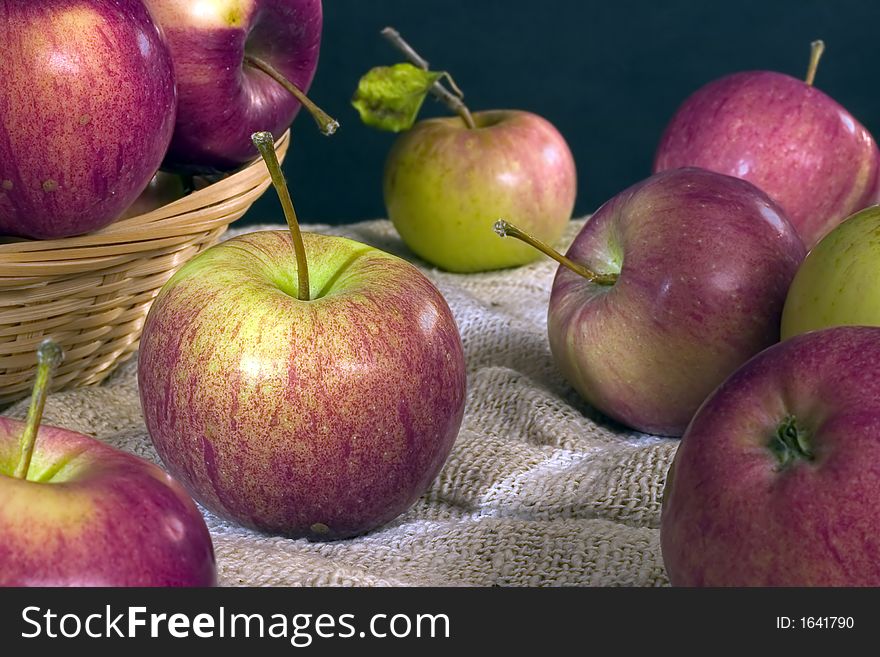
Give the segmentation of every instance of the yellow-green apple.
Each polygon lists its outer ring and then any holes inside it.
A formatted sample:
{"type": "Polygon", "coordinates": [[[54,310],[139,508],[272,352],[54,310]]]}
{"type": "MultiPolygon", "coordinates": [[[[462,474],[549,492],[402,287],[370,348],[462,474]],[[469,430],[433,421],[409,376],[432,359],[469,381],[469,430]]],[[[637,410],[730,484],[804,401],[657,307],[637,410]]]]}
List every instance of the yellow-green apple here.
{"type": "MultiPolygon", "coordinates": [[[[812,74],[804,81],[774,71],[749,71],[726,76],[710,83],[685,100],[666,128],[655,156],[654,172],[686,166],[701,167],[750,181],[767,193],[783,208],[809,250],[826,234],[849,215],[877,201],[880,190],[880,153],[871,134],[844,107],[812,85],[812,74]]],[[[814,53],[813,73],[818,55],[814,53]]]]}
{"type": "Polygon", "coordinates": [[[556,243],[570,220],[576,198],[577,182],[574,159],[564,138],[549,121],[532,113],[513,109],[472,113],[463,102],[461,93],[447,74],[428,70],[428,65],[393,27],[381,32],[410,61],[390,67],[375,67],[361,78],[352,102],[367,125],[392,132],[404,132],[395,142],[385,162],[383,189],[387,215],[410,250],[431,264],[453,272],[477,272],[526,264],[540,256],[536,251],[516,241],[499,241],[491,229],[500,215],[544,242],[556,243]],[[427,93],[432,93],[459,116],[455,118],[440,118],[415,122],[427,93]],[[445,77],[453,91],[443,86],[445,77]]]}
{"type": "Polygon", "coordinates": [[[705,397],[743,362],[778,340],[780,315],[789,285],[804,256],[804,247],[782,210],[765,194],[746,181],[700,169],[688,168],[659,173],[618,194],[595,213],[572,243],[566,257],[608,277],[597,283],[560,266],[554,281],[549,304],[548,331],[553,358],[565,377],[591,405],[632,428],[653,434],[680,435],[705,397]]]}
{"type": "Polygon", "coordinates": [[[93,231],[114,221],[134,202],[159,167],[170,141],[175,121],[176,91],[170,54],[155,25],[140,0],[11,0],[0,4],[0,41],[3,45],[0,73],[0,234],[37,238],[56,238],[93,231]]]}
{"type": "Polygon", "coordinates": [[[785,303],[781,325],[781,336],[785,338],[812,330],[843,325],[867,325],[880,326],[880,207],[872,206],[847,219],[824,238],[810,251],[794,278],[785,303]]]}
{"type": "MultiPolygon", "coordinates": [[[[0,558],[0,586],[211,586],[217,580],[212,541],[203,517],[185,490],[158,466],[79,433],[56,427],[38,426],[47,382],[44,378],[42,393],[37,389],[27,423],[0,416],[0,558]]],[[[45,343],[40,347],[43,371],[58,346],[45,343]]]]}
{"type": "Polygon", "coordinates": [[[765,350],[734,373],[702,406],[682,439],[666,481],[661,516],[661,553],[672,585],[683,586],[880,586],[880,513],[876,500],[880,484],[880,327],[837,327],[797,336],[765,350]]]}
{"type": "Polygon", "coordinates": [[[461,424],[465,399],[466,369],[458,328],[444,297],[428,279],[406,261],[353,240],[300,232],[275,159],[269,159],[271,134],[255,135],[281,194],[291,231],[264,231],[242,235],[212,247],[183,266],[161,290],[148,314],[140,343],[138,377],[142,408],[150,436],[167,468],[208,508],[239,523],[268,532],[315,539],[345,538],[376,528],[402,513],[427,489],[448,456],[461,424]]]}
{"type": "Polygon", "coordinates": [[[387,158],[384,176],[384,197],[388,215],[403,240],[418,256],[446,270],[458,272],[475,272],[521,265],[541,256],[535,250],[514,240],[498,240],[491,229],[500,215],[546,242],[554,243],[558,240],[571,217],[575,201],[577,182],[574,159],[564,138],[548,121],[532,113],[521,111],[488,111],[473,114],[475,128],[468,128],[458,117],[423,120],[397,138],[387,158]]]}
{"type": "Polygon", "coordinates": [[[308,90],[317,69],[323,19],[321,0],[143,0],[163,31],[172,53],[179,95],[177,123],[164,166],[185,170],[230,170],[258,156],[249,137],[258,130],[268,130],[278,137],[290,126],[300,107],[300,102],[286,87],[258,67],[263,65],[302,91],[308,90]]]}

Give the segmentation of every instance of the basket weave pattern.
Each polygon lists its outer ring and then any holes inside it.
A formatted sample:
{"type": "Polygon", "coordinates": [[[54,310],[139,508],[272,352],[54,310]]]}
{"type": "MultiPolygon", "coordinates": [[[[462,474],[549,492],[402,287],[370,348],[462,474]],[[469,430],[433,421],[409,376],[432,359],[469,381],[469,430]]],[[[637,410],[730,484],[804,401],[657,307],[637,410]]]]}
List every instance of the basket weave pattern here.
{"type": "MultiPolygon", "coordinates": [[[[28,395],[34,380],[36,348],[42,340],[50,336],[63,346],[66,359],[54,375],[53,390],[99,383],[136,350],[147,311],[164,283],[188,260],[216,242],[230,224],[242,216],[271,183],[263,160],[259,159],[216,183],[148,213],[121,220],[91,234],[63,239],[0,243],[0,406],[28,395]]],[[[289,131],[275,145],[280,161],[286,155],[290,138],[289,131]]]]}

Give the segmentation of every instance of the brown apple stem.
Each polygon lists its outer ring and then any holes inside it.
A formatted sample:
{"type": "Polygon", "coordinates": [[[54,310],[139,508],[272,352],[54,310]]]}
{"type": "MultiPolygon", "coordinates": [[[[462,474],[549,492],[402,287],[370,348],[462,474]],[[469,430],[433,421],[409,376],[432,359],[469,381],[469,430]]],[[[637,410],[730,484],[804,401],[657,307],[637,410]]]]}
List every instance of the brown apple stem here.
{"type": "MultiPolygon", "coordinates": [[[[475,129],[476,125],[470,111],[463,101],[461,92],[453,82],[451,83],[458,95],[449,91],[439,80],[430,89],[431,93],[447,106],[452,111],[460,116],[469,129],[475,129]]],[[[391,27],[385,27],[381,33],[393,46],[403,53],[410,63],[424,70],[429,70],[429,63],[417,53],[411,45],[404,40],[397,30],[391,27]]]]}
{"type": "Polygon", "coordinates": [[[20,439],[20,457],[19,462],[13,474],[15,478],[26,479],[29,470],[39,428],[52,375],[55,369],[63,360],[63,351],[57,343],[50,339],[46,339],[39,346],[37,350],[37,367],[35,381],[27,416],[24,432],[20,439]]]}
{"type": "Polygon", "coordinates": [[[820,40],[816,40],[811,43],[811,54],[807,73],[805,81],[808,86],[813,86],[819,63],[825,49],[824,41],[820,40]]]}
{"type": "Polygon", "coordinates": [[[320,108],[298,87],[284,76],[279,70],[264,60],[251,54],[245,54],[244,63],[265,73],[287,90],[291,94],[308,110],[316,122],[321,132],[326,136],[333,135],[339,127],[339,123],[320,108]]]}
{"type": "Polygon", "coordinates": [[[610,286],[616,284],[619,275],[613,273],[607,274],[596,273],[587,267],[573,261],[538,239],[504,220],[498,220],[494,225],[495,232],[502,237],[513,237],[520,240],[538,250],[575,273],[596,284],[610,286]]]}
{"type": "Polygon", "coordinates": [[[303,301],[310,301],[310,296],[308,268],[306,254],[302,235],[291,197],[276,155],[274,139],[270,132],[257,132],[252,135],[252,140],[266,164],[273,184],[279,197],[292,238],[297,264],[298,286],[298,298],[303,301]]]}

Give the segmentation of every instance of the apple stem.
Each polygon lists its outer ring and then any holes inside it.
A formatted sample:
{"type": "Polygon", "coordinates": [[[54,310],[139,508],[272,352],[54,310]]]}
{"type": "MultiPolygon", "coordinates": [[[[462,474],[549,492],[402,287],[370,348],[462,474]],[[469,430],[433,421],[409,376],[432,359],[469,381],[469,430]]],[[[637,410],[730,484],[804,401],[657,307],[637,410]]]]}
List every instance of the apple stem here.
{"type": "Polygon", "coordinates": [[[309,278],[306,254],[301,231],[289,191],[276,155],[274,138],[270,132],[257,132],[252,135],[252,140],[265,162],[273,184],[279,197],[292,238],[297,264],[298,286],[298,298],[303,301],[310,301],[309,278]]]}
{"type": "Polygon", "coordinates": [[[495,232],[502,237],[513,237],[526,243],[577,274],[596,284],[610,286],[614,285],[618,279],[618,275],[613,273],[607,274],[597,273],[586,267],[573,261],[545,243],[524,231],[504,220],[498,220],[494,225],[495,232]]]}
{"type": "Polygon", "coordinates": [[[27,416],[24,432],[20,440],[20,458],[13,475],[16,479],[26,479],[29,470],[39,428],[52,375],[55,369],[63,360],[63,351],[57,343],[50,339],[46,339],[39,346],[37,350],[37,365],[36,376],[27,416]]]}
{"type": "Polygon", "coordinates": [[[808,86],[813,86],[819,63],[825,49],[824,41],[820,40],[811,41],[811,54],[807,73],[805,81],[808,86]]]}
{"type": "MultiPolygon", "coordinates": [[[[440,81],[435,82],[430,90],[432,94],[449,107],[450,110],[459,115],[469,129],[475,129],[476,125],[469,109],[462,100],[463,94],[447,74],[453,88],[456,93],[452,93],[443,86],[440,81]]],[[[391,27],[386,27],[381,32],[382,36],[401,52],[414,65],[424,70],[429,70],[429,63],[415,51],[413,47],[403,39],[399,32],[391,27]]]]}
{"type": "Polygon", "coordinates": [[[339,127],[338,121],[331,117],[313,102],[303,91],[287,78],[276,68],[266,61],[251,54],[245,54],[244,63],[265,73],[283,87],[299,101],[310,113],[316,122],[321,132],[326,136],[332,136],[339,127]]]}

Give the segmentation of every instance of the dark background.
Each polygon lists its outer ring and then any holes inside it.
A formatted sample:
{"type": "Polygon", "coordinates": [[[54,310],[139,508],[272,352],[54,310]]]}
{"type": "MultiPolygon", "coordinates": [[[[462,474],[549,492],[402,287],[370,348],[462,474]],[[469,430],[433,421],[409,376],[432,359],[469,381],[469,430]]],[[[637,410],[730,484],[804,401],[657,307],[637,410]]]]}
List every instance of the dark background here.
{"type": "MultiPolygon", "coordinates": [[[[687,95],[717,77],[740,70],[769,69],[804,77],[812,39],[823,38],[827,46],[815,84],[851,111],[873,133],[880,132],[880,5],[872,0],[740,0],[732,2],[605,0],[325,0],[323,45],[318,73],[309,95],[340,121],[341,130],[332,138],[321,137],[308,115],[301,113],[294,124],[294,139],[285,167],[301,221],[339,223],[385,216],[381,188],[383,162],[395,135],[365,128],[349,102],[360,76],[373,66],[393,64],[403,59],[378,33],[385,25],[392,25],[438,70],[448,70],[465,93],[470,109],[512,108],[533,111],[550,120],[566,138],[574,154],[579,173],[579,192],[575,215],[587,214],[625,187],[649,175],[653,154],[664,125],[687,95]]],[[[283,221],[275,194],[267,193],[239,223],[283,221]]],[[[421,116],[446,114],[445,108],[429,97],[421,116]]]]}

